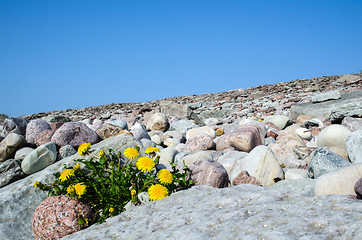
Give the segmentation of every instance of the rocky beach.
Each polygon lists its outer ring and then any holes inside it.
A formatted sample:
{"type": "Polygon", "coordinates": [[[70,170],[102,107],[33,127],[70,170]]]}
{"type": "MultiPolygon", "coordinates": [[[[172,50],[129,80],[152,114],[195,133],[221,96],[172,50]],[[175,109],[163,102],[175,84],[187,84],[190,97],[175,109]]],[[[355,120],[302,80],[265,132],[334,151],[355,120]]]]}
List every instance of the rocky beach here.
{"type": "MultiPolygon", "coordinates": [[[[0,128],[0,240],[34,239],[32,224],[34,212],[47,197],[47,193],[33,186],[36,181],[51,184],[55,179],[53,173],[62,172],[64,164],[75,166],[74,160],[92,156],[80,156],[76,149],[84,142],[91,143],[94,153],[107,148],[122,152],[128,147],[136,147],[143,151],[151,145],[160,148],[160,165],[169,170],[170,163],[185,164],[192,170],[191,178],[197,183],[192,188],[176,192],[158,201],[149,201],[146,197],[140,206],[131,206],[125,212],[108,219],[104,224],[96,224],[66,236],[61,239],[241,239],[362,239],[362,127],[362,73],[318,77],[211,94],[173,97],[141,103],[119,103],[76,109],[69,109],[8,118],[2,115],[0,128]]],[[[47,230],[60,232],[59,225],[52,223],[42,223],[47,230]]],[[[78,223],[75,218],[66,228],[78,223]]]]}

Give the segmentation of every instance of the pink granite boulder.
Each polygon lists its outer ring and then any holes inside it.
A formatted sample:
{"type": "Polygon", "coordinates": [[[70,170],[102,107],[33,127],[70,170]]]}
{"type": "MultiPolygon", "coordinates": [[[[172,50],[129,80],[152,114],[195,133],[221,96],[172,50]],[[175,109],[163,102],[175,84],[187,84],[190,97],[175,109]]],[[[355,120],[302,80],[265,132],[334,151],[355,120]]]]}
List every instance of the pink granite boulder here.
{"type": "Polygon", "coordinates": [[[197,185],[208,185],[214,187],[220,188],[227,187],[229,183],[229,179],[227,171],[221,164],[215,161],[203,159],[192,163],[189,167],[192,173],[191,175],[191,179],[196,182],[197,185]]]}
{"type": "Polygon", "coordinates": [[[230,145],[238,150],[246,152],[250,152],[253,148],[259,145],[264,145],[265,143],[265,138],[262,131],[259,126],[251,124],[246,124],[233,131],[230,135],[229,138],[230,145]]]}
{"type": "Polygon", "coordinates": [[[194,151],[201,150],[201,151],[205,150],[209,150],[213,148],[215,144],[214,143],[212,138],[208,134],[204,133],[202,133],[202,134],[194,136],[188,139],[186,143],[187,147],[190,151],[194,151]]]}

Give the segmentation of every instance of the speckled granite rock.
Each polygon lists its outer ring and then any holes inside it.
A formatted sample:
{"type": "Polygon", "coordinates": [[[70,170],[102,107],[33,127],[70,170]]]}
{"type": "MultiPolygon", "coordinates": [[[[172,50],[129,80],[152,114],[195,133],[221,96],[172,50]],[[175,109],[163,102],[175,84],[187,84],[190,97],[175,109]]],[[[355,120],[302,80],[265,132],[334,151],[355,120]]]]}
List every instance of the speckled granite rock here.
{"type": "Polygon", "coordinates": [[[300,239],[304,240],[311,239],[362,239],[361,216],[362,206],[360,200],[347,196],[325,196],[315,197],[313,193],[314,180],[310,179],[284,181],[276,184],[270,189],[248,184],[219,189],[206,186],[197,186],[187,190],[181,191],[161,200],[134,207],[119,215],[109,219],[103,224],[93,226],[63,238],[65,240],[126,239],[214,239],[218,240],[225,239],[300,239]]]}

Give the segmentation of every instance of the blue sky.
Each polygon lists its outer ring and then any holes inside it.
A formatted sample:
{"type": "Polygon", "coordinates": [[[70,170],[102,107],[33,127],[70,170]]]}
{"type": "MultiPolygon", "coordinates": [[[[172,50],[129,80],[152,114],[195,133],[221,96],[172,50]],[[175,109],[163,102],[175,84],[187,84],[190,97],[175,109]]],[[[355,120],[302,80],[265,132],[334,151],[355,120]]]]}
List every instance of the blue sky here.
{"type": "Polygon", "coordinates": [[[176,96],[221,92],[239,88],[247,88],[265,84],[271,84],[299,79],[359,72],[362,68],[362,0],[321,1],[295,0],[291,1],[227,0],[143,0],[118,1],[106,0],[63,0],[59,1],[33,0],[0,0],[0,113],[13,116],[123,102],[141,102],[176,96]]]}

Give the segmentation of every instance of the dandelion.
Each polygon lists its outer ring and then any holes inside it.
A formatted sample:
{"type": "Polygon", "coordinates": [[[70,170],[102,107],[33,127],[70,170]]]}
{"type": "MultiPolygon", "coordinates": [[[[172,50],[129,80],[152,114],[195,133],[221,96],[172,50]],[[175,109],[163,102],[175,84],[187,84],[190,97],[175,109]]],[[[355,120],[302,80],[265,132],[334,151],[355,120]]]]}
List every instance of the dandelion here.
{"type": "Polygon", "coordinates": [[[74,169],[65,169],[60,175],[59,179],[62,183],[63,182],[68,179],[72,176],[74,176],[74,169]]]}
{"type": "Polygon", "coordinates": [[[101,157],[106,154],[104,152],[102,149],[99,153],[99,157],[101,157]]]}
{"type": "Polygon", "coordinates": [[[88,153],[89,148],[90,150],[91,144],[89,143],[82,143],[78,148],[78,152],[80,155],[84,155],[84,154],[88,153]]]}
{"type": "Polygon", "coordinates": [[[154,184],[156,185],[152,185],[148,190],[149,197],[151,201],[156,201],[166,197],[167,195],[168,197],[168,192],[167,188],[160,184],[154,184]]]}
{"type": "Polygon", "coordinates": [[[114,212],[114,208],[112,206],[109,210],[110,213],[113,213],[114,212]]]}
{"type": "Polygon", "coordinates": [[[69,185],[67,188],[67,195],[72,195],[70,194],[74,193],[75,190],[73,185],[69,185]]]}
{"type": "Polygon", "coordinates": [[[82,181],[82,183],[78,183],[75,185],[74,186],[75,191],[76,193],[79,197],[80,199],[81,197],[86,191],[86,187],[82,181]]]}
{"type": "Polygon", "coordinates": [[[33,185],[33,186],[38,187],[40,187],[41,183],[38,181],[36,181],[33,185]]]}
{"type": "Polygon", "coordinates": [[[126,148],[124,152],[124,155],[128,158],[132,160],[133,160],[138,157],[139,153],[137,149],[133,148],[126,148]]]}
{"type": "Polygon", "coordinates": [[[158,177],[160,182],[165,185],[172,183],[173,179],[173,176],[169,170],[165,169],[161,169],[157,174],[158,177]]]}
{"type": "Polygon", "coordinates": [[[160,149],[156,147],[148,147],[145,151],[146,154],[158,152],[160,152],[160,149]]]}
{"type": "Polygon", "coordinates": [[[151,171],[155,166],[155,164],[153,160],[154,159],[152,159],[148,157],[142,157],[140,158],[139,158],[136,164],[137,168],[143,172],[147,171],[151,171]]]}
{"type": "Polygon", "coordinates": [[[134,190],[131,190],[131,197],[133,198],[136,194],[136,190],[132,189],[134,190]]]}
{"type": "Polygon", "coordinates": [[[75,172],[79,171],[81,167],[80,163],[77,164],[77,165],[73,167],[74,172],[75,172]]]}

